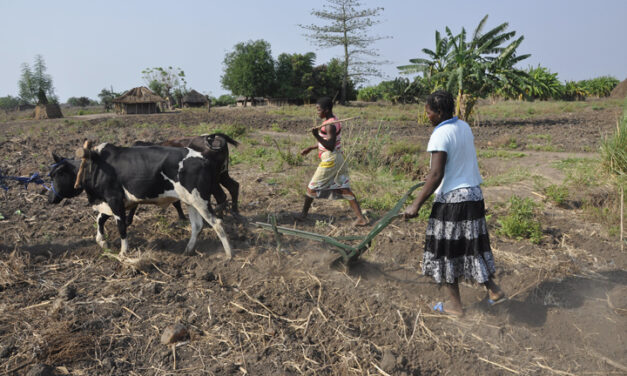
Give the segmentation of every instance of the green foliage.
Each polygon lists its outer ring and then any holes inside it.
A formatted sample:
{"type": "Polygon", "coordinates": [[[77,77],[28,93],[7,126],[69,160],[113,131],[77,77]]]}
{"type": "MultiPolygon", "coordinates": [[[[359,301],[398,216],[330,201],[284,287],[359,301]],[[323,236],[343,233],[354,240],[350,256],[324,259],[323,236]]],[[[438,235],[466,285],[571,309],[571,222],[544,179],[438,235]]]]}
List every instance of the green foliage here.
{"type": "Polygon", "coordinates": [[[17,108],[21,102],[19,98],[8,95],[8,96],[4,97],[0,97],[0,109],[7,110],[12,110],[17,108]]]}
{"type": "Polygon", "coordinates": [[[379,89],[379,86],[368,86],[360,89],[359,90],[357,95],[357,99],[361,101],[371,102],[375,102],[383,97],[379,89]]]}
{"type": "Polygon", "coordinates": [[[241,95],[248,98],[255,97],[261,97],[269,95],[274,91],[275,75],[274,61],[271,54],[270,44],[263,40],[258,40],[235,44],[234,51],[226,54],[223,62],[224,68],[224,73],[221,78],[222,87],[229,90],[235,95],[241,95]]]}
{"type": "Polygon", "coordinates": [[[529,239],[534,243],[539,243],[542,235],[541,226],[536,217],[537,206],[530,198],[523,198],[513,195],[508,202],[508,214],[502,218],[498,219],[497,223],[501,226],[498,233],[507,237],[517,239],[529,239]]]}
{"type": "Polygon", "coordinates": [[[406,78],[397,78],[393,80],[381,82],[378,86],[384,100],[388,101],[395,104],[417,103],[421,94],[420,86],[411,82],[406,78]]]}
{"type": "Polygon", "coordinates": [[[235,105],[236,103],[236,99],[234,96],[226,94],[222,94],[224,95],[221,95],[217,98],[212,98],[211,101],[211,106],[222,106],[235,105]]]}
{"type": "Polygon", "coordinates": [[[578,82],[571,81],[567,81],[562,89],[562,94],[561,99],[569,101],[581,101],[585,99],[589,94],[585,87],[578,82]]]}
{"type": "Polygon", "coordinates": [[[620,81],[614,77],[608,76],[602,76],[594,79],[579,81],[579,85],[591,96],[599,98],[604,97],[608,97],[613,89],[617,86],[620,81]]]}
{"type": "MultiPolygon", "coordinates": [[[[331,59],[328,63],[314,67],[313,74],[313,97],[318,98],[324,96],[332,98],[338,98],[342,91],[343,79],[344,72],[343,63],[336,59],[331,59]]],[[[355,99],[357,94],[354,82],[349,78],[346,84],[346,100],[351,100],[355,99]]]]}
{"type": "Polygon", "coordinates": [[[67,99],[67,104],[72,105],[70,106],[85,107],[91,105],[98,105],[98,102],[90,99],[91,98],[86,97],[82,96],[84,97],[71,97],[67,99]]]}
{"type": "Polygon", "coordinates": [[[530,81],[529,75],[514,66],[531,55],[517,55],[516,51],[525,37],[519,37],[508,45],[502,44],[515,36],[516,32],[505,32],[509,24],[504,23],[484,33],[483,28],[488,18],[487,14],[479,23],[470,40],[467,40],[467,32],[463,27],[459,34],[454,35],[450,29],[446,27],[446,37],[442,37],[437,30],[435,36],[436,51],[425,49],[421,50],[429,57],[423,58],[410,59],[411,64],[397,67],[403,74],[419,73],[431,83],[430,89],[444,88],[450,92],[457,94],[457,108],[456,112],[461,118],[466,119],[470,116],[477,98],[483,98],[500,88],[508,85],[512,89],[522,93],[520,88],[523,83],[530,81]]]}
{"type": "Polygon", "coordinates": [[[22,63],[22,72],[20,80],[18,82],[20,100],[25,103],[36,104],[47,104],[49,100],[53,102],[57,101],[56,95],[55,95],[51,76],[46,73],[46,66],[42,55],[36,55],[33,69],[26,63],[22,63]]]}
{"type": "Polygon", "coordinates": [[[567,187],[563,186],[559,186],[554,184],[552,184],[544,188],[544,193],[548,199],[557,204],[560,205],[564,204],[569,195],[569,191],[567,187]]]}
{"type": "MultiPolygon", "coordinates": [[[[562,93],[562,85],[557,77],[557,73],[551,73],[549,69],[539,65],[535,68],[530,67],[527,72],[531,78],[531,81],[523,84],[522,89],[526,97],[530,99],[546,100],[551,99],[556,99],[560,97],[562,93]]],[[[512,98],[512,96],[503,95],[507,98],[512,98]]]]}
{"type": "Polygon", "coordinates": [[[626,105],[622,118],[617,123],[616,132],[602,140],[601,149],[601,153],[602,163],[606,171],[618,178],[620,182],[625,183],[627,179],[627,107],[626,105]]]}
{"type": "Polygon", "coordinates": [[[116,97],[120,96],[120,94],[113,91],[113,88],[109,89],[103,88],[99,94],[98,95],[106,111],[112,110],[113,106],[113,101],[116,97]]]}
{"type": "Polygon", "coordinates": [[[554,166],[564,172],[566,177],[564,182],[580,189],[584,187],[593,187],[598,186],[602,183],[599,177],[599,172],[601,169],[600,160],[588,158],[567,158],[554,163],[554,166]]]}
{"type": "Polygon", "coordinates": [[[166,68],[161,67],[147,68],[142,71],[142,78],[151,90],[165,99],[173,98],[173,90],[178,90],[177,95],[179,104],[180,106],[180,99],[186,92],[186,83],[184,71],[177,67],[170,66],[166,68]]]}
{"type": "Polygon", "coordinates": [[[278,56],[276,64],[276,90],[273,94],[274,97],[281,98],[299,99],[308,100],[312,98],[313,94],[313,66],[316,56],[312,51],[305,54],[288,54],[284,53],[278,56]]]}
{"type": "Polygon", "coordinates": [[[319,47],[324,48],[342,47],[344,52],[343,59],[341,63],[342,71],[340,93],[340,103],[345,103],[349,98],[349,81],[358,82],[363,82],[366,76],[380,76],[381,74],[377,67],[378,62],[366,59],[366,57],[377,57],[377,51],[371,47],[373,43],[386,37],[368,35],[368,30],[380,22],[376,19],[384,8],[362,8],[362,4],[357,0],[326,0],[325,6],[319,11],[313,10],[311,14],[330,24],[322,25],[318,24],[304,25],[298,25],[310,33],[306,36],[319,47]]]}
{"type": "Polygon", "coordinates": [[[493,158],[506,159],[521,158],[526,156],[526,154],[521,152],[513,152],[501,150],[481,150],[477,153],[479,158],[493,158]]]}
{"type": "Polygon", "coordinates": [[[245,125],[241,124],[224,124],[216,127],[211,133],[223,133],[227,135],[236,140],[241,137],[245,135],[248,131],[248,129],[245,125]]]}

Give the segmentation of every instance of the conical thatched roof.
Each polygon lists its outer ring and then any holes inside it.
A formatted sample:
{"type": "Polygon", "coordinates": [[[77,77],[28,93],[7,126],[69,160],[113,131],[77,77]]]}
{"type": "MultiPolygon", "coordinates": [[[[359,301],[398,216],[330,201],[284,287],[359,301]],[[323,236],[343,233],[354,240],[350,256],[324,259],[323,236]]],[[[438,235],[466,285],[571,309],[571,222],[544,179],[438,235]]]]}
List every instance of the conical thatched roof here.
{"type": "Polygon", "coordinates": [[[612,91],[610,95],[611,98],[626,98],[627,96],[627,79],[625,79],[625,80],[619,83],[612,91]]]}
{"type": "Polygon", "coordinates": [[[163,98],[156,94],[146,87],[136,87],[129,90],[119,97],[113,99],[113,103],[153,103],[166,102],[163,98]]]}
{"type": "Polygon", "coordinates": [[[206,97],[200,93],[192,89],[191,91],[182,98],[182,103],[201,103],[205,104],[209,102],[208,101],[206,97]]]}

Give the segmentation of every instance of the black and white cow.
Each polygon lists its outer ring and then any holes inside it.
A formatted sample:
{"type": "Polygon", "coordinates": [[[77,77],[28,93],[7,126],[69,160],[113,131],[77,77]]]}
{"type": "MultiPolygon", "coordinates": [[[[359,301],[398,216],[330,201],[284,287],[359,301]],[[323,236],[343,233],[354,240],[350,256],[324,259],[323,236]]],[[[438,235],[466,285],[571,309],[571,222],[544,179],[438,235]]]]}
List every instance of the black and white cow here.
{"type": "MultiPolygon", "coordinates": [[[[227,189],[231,197],[232,207],[232,212],[236,218],[241,219],[238,209],[239,183],[232,178],[229,174],[229,150],[228,143],[236,147],[240,144],[225,133],[214,133],[197,136],[172,139],[157,143],[142,141],[136,141],[132,146],[148,146],[155,145],[190,148],[201,153],[203,157],[216,163],[218,167],[218,180],[219,184],[227,189]]],[[[226,196],[218,185],[212,192],[217,204],[216,211],[220,214],[227,204],[226,196]]],[[[184,218],[184,214],[179,203],[174,201],[173,205],[176,209],[180,220],[184,218]]],[[[131,208],[127,216],[127,224],[131,225],[136,208],[131,208]]]]}
{"type": "Polygon", "coordinates": [[[178,200],[187,204],[191,228],[191,237],[185,249],[185,254],[190,254],[193,250],[199,234],[203,226],[203,219],[212,226],[222,243],[227,257],[231,258],[231,248],[221,220],[216,217],[210,205],[210,197],[218,182],[219,166],[203,157],[199,152],[186,148],[155,146],[120,147],[104,143],[92,149],[88,156],[81,185],[77,190],[74,187],[80,164],[80,160],[64,159],[53,153],[55,164],[50,173],[53,188],[48,195],[49,203],[58,203],[64,198],[75,197],[84,190],[87,194],[89,201],[98,212],[97,223],[98,227],[96,240],[103,249],[107,246],[104,237],[104,224],[111,215],[116,219],[121,239],[120,255],[124,255],[128,248],[125,208],[132,208],[139,204],[154,204],[164,206],[178,200]]]}

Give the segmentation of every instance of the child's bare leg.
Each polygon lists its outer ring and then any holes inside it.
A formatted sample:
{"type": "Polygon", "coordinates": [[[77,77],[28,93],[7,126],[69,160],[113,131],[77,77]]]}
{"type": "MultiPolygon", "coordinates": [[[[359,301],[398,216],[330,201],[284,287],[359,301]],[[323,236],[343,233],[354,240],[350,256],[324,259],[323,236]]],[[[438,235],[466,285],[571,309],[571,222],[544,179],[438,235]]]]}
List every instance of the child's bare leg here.
{"type": "Polygon", "coordinates": [[[307,217],[308,213],[309,210],[313,202],[313,198],[309,197],[310,196],[305,196],[305,200],[303,206],[302,211],[299,217],[297,218],[301,219],[305,219],[307,217]]]}
{"type": "Polygon", "coordinates": [[[359,226],[364,226],[368,224],[369,222],[363,215],[361,211],[361,209],[356,199],[350,199],[352,200],[348,200],[351,207],[357,218],[353,223],[354,225],[359,226]]]}

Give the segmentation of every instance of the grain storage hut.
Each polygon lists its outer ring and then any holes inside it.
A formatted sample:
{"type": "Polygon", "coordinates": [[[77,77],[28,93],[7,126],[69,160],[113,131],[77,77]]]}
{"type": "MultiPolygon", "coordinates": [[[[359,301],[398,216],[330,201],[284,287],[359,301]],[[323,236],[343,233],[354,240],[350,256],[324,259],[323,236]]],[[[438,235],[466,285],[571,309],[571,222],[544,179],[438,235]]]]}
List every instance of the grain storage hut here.
{"type": "Polygon", "coordinates": [[[163,104],[166,101],[164,99],[147,88],[142,86],[143,87],[137,87],[129,90],[119,97],[112,100],[115,108],[116,113],[125,114],[152,114],[160,111],[159,106],[163,104]]]}
{"type": "Polygon", "coordinates": [[[183,95],[182,102],[182,107],[204,107],[208,106],[208,99],[204,95],[194,90],[192,90],[184,96],[183,95]]]}

